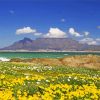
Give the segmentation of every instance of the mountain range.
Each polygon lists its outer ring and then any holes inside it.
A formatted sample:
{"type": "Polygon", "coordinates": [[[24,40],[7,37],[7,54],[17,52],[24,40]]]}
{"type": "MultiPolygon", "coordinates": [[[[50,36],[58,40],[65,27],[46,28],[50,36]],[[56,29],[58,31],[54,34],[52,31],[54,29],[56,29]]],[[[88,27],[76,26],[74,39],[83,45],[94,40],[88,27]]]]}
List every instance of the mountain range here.
{"type": "Polygon", "coordinates": [[[100,44],[99,46],[95,45],[82,44],[75,40],[70,38],[38,38],[34,40],[33,40],[29,38],[25,38],[22,40],[20,40],[16,42],[9,46],[5,47],[1,49],[0,50],[12,50],[17,51],[18,49],[18,51],[22,50],[31,51],[100,51],[100,44]]]}

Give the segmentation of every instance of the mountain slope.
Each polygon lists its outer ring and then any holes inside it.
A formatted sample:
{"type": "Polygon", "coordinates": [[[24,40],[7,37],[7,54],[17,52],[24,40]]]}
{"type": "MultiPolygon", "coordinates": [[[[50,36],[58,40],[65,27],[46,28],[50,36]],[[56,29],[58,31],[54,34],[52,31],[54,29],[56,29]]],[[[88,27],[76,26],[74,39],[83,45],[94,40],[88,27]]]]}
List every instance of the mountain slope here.
{"type": "Polygon", "coordinates": [[[53,51],[51,50],[62,51],[87,51],[85,50],[94,51],[100,51],[100,46],[98,46],[92,45],[92,46],[85,44],[81,44],[77,41],[70,38],[39,38],[35,40],[32,40],[28,38],[24,38],[23,40],[18,41],[7,47],[1,49],[4,50],[25,50],[34,51],[45,50],[45,51],[49,50],[53,51]]]}

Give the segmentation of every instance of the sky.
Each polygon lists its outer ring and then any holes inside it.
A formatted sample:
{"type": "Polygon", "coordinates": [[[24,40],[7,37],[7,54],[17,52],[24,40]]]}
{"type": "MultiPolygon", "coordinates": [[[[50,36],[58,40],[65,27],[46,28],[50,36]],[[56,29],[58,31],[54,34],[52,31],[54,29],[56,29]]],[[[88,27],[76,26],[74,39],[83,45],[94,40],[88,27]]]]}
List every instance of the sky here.
{"type": "Polygon", "coordinates": [[[100,45],[100,0],[0,0],[0,48],[7,46],[11,44],[16,41],[23,39],[25,37],[32,38],[30,39],[43,38],[73,38],[77,40],[81,43],[86,43],[90,45],[100,45]]]}

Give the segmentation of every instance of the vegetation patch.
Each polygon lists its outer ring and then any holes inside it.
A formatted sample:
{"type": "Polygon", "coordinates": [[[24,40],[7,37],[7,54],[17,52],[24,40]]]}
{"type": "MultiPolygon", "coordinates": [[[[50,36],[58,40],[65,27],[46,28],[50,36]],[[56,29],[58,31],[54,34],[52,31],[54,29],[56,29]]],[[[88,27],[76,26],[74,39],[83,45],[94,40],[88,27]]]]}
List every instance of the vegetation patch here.
{"type": "Polygon", "coordinates": [[[16,62],[17,63],[7,62],[0,62],[0,100],[99,100],[100,96],[100,70],[84,68],[71,67],[59,66],[53,66],[41,64],[24,63],[20,63],[16,62]]]}

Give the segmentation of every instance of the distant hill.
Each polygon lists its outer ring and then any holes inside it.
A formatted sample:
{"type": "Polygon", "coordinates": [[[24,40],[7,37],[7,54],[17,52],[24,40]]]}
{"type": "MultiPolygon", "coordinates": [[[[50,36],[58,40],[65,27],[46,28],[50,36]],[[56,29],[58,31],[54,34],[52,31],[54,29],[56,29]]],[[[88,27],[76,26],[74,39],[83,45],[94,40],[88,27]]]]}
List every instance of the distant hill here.
{"type": "Polygon", "coordinates": [[[30,38],[25,38],[22,40],[18,41],[7,47],[0,49],[1,50],[21,50],[36,51],[100,51],[100,46],[93,45],[83,44],[82,44],[77,41],[70,38],[39,38],[35,40],[31,40],[30,38]]]}

